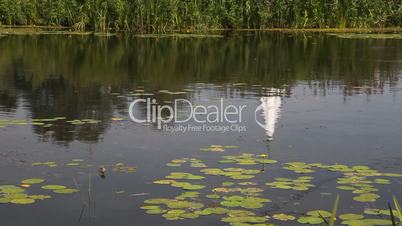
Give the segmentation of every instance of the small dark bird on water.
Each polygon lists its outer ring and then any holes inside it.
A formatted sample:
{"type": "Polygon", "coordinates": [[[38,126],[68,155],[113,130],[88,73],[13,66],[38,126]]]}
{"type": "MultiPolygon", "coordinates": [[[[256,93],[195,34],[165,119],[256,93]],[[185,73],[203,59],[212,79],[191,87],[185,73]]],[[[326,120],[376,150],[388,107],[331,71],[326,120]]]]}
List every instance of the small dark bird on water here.
{"type": "Polygon", "coordinates": [[[106,168],[102,166],[103,167],[101,167],[98,169],[99,175],[103,180],[106,176],[106,168]]]}

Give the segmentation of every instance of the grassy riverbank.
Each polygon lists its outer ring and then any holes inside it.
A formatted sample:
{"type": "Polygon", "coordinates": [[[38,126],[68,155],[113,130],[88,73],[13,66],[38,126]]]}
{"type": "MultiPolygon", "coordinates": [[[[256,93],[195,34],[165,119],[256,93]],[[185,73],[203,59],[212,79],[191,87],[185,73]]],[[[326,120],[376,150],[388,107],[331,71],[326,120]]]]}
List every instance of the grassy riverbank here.
{"type": "Polygon", "coordinates": [[[277,0],[190,0],[183,1],[173,0],[54,0],[0,0],[0,24],[7,25],[65,26],[77,31],[85,31],[89,30],[96,31],[120,30],[142,32],[161,32],[175,30],[247,29],[293,28],[297,29],[314,28],[318,29],[335,28],[367,28],[398,27],[402,25],[402,1],[390,0],[313,0],[309,1],[277,0]]]}
{"type": "MultiPolygon", "coordinates": [[[[189,36],[195,36],[199,37],[204,36],[219,36],[225,32],[277,32],[300,33],[352,33],[375,34],[396,34],[402,33],[402,28],[393,27],[395,28],[346,28],[342,29],[336,28],[319,29],[313,28],[298,29],[294,28],[281,28],[259,29],[224,29],[194,30],[170,30],[158,34],[166,35],[189,36]]],[[[56,26],[0,26],[0,35],[33,35],[48,34],[71,35],[88,35],[111,36],[124,33],[130,33],[132,32],[121,30],[123,31],[106,31],[102,32],[98,31],[76,31],[68,27],[56,26]]],[[[156,35],[159,33],[136,32],[135,35],[144,36],[156,35]]]]}

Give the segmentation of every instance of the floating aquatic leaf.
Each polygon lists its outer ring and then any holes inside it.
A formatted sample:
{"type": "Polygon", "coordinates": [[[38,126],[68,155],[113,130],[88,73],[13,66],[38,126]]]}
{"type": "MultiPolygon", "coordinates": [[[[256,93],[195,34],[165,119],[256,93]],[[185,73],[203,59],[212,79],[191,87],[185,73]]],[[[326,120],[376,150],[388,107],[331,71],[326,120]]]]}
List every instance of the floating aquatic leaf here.
{"type": "Polygon", "coordinates": [[[298,191],[305,191],[309,189],[310,187],[314,187],[314,185],[309,183],[312,179],[312,177],[300,177],[296,179],[284,178],[275,178],[275,181],[273,182],[267,183],[265,184],[273,188],[284,189],[290,189],[298,191]]]}
{"type": "Polygon", "coordinates": [[[217,207],[213,208],[208,208],[194,212],[199,215],[205,215],[218,214],[218,215],[227,213],[229,210],[225,208],[220,207],[217,207]]]}
{"type": "Polygon", "coordinates": [[[32,166],[46,166],[52,168],[56,167],[58,165],[54,162],[34,162],[33,161],[32,166]]]}
{"type": "Polygon", "coordinates": [[[205,186],[203,185],[187,183],[188,182],[175,182],[170,185],[174,187],[179,187],[185,190],[199,190],[205,188],[205,186]]]}
{"type": "Polygon", "coordinates": [[[30,179],[26,179],[22,181],[21,182],[21,183],[26,184],[36,184],[41,183],[45,181],[44,179],[36,178],[32,178],[30,179]]]}
{"type": "Polygon", "coordinates": [[[181,194],[176,198],[180,199],[191,198],[195,198],[199,197],[200,193],[195,191],[191,191],[189,192],[185,192],[181,194]]]}
{"type": "Polygon", "coordinates": [[[218,145],[211,145],[210,147],[204,148],[199,149],[203,151],[216,152],[224,152],[225,150],[224,146],[218,145]]]}
{"type": "Polygon", "coordinates": [[[66,187],[61,185],[46,185],[41,187],[43,188],[41,189],[52,190],[66,189],[66,187]]]}
{"type": "Polygon", "coordinates": [[[31,204],[35,202],[35,200],[34,199],[26,198],[23,198],[19,199],[13,199],[9,202],[11,203],[16,204],[31,204]]]}
{"type": "Polygon", "coordinates": [[[387,179],[382,179],[378,178],[374,180],[374,183],[381,184],[391,184],[391,181],[387,179]]]}
{"type": "Polygon", "coordinates": [[[320,224],[324,222],[324,220],[323,219],[319,217],[308,216],[304,216],[299,218],[298,219],[297,221],[302,224],[320,224]]]}
{"type": "Polygon", "coordinates": [[[9,198],[0,197],[0,204],[5,204],[10,202],[12,200],[9,198]]]}
{"type": "Polygon", "coordinates": [[[356,188],[351,186],[338,186],[335,188],[342,190],[356,190],[356,188]]]}
{"type": "Polygon", "coordinates": [[[132,173],[136,172],[136,169],[138,168],[131,166],[127,166],[123,163],[117,163],[117,164],[113,166],[113,171],[118,172],[128,173],[132,173]]]}
{"type": "Polygon", "coordinates": [[[356,220],[363,219],[364,217],[363,215],[357,214],[343,214],[339,216],[340,219],[345,220],[356,220]]]}
{"type": "Polygon", "coordinates": [[[62,194],[69,194],[74,193],[80,191],[76,189],[67,188],[65,189],[58,189],[54,190],[55,193],[62,194]]]}
{"type": "Polygon", "coordinates": [[[195,202],[184,201],[180,200],[170,200],[166,202],[166,204],[169,208],[176,209],[185,209],[185,208],[200,209],[204,207],[205,206],[201,203],[195,202]]]}
{"type": "Polygon", "coordinates": [[[263,198],[251,197],[231,196],[226,196],[222,198],[225,200],[220,203],[222,206],[231,207],[238,207],[238,206],[249,209],[255,209],[262,208],[266,202],[270,202],[271,200],[263,198]]]}
{"type": "Polygon", "coordinates": [[[153,205],[151,206],[143,206],[139,208],[146,210],[156,209],[160,209],[162,207],[153,205]]]}
{"type": "Polygon", "coordinates": [[[218,199],[221,197],[219,195],[215,194],[209,194],[211,195],[206,195],[207,198],[214,199],[218,199]]]}
{"type": "Polygon", "coordinates": [[[365,193],[355,197],[353,197],[353,200],[361,202],[375,202],[380,196],[376,194],[369,193],[365,193]]]}
{"type": "Polygon", "coordinates": [[[326,218],[331,216],[331,213],[327,211],[323,210],[312,210],[314,211],[310,211],[305,214],[311,216],[316,217],[322,217],[326,218]]]}
{"type": "Polygon", "coordinates": [[[25,191],[24,189],[17,187],[13,185],[2,185],[4,186],[0,186],[0,189],[2,193],[10,194],[21,193],[25,191]]]}
{"type": "Polygon", "coordinates": [[[392,225],[392,221],[391,220],[381,219],[360,219],[358,220],[347,220],[342,222],[342,224],[349,225],[369,226],[378,225],[392,225]]]}
{"type": "Polygon", "coordinates": [[[37,200],[42,200],[51,198],[51,196],[45,195],[30,195],[29,198],[37,200]]]}
{"type": "Polygon", "coordinates": [[[157,204],[155,205],[161,204],[165,204],[169,202],[170,200],[165,198],[162,198],[158,199],[149,199],[144,201],[144,203],[149,204],[157,204]]]}
{"type": "Polygon", "coordinates": [[[8,194],[4,195],[5,198],[14,199],[23,199],[28,197],[28,195],[24,193],[10,193],[12,194],[8,194]]]}
{"type": "Polygon", "coordinates": [[[177,172],[173,172],[168,176],[166,176],[166,178],[171,179],[179,179],[196,180],[200,180],[205,178],[205,177],[197,175],[195,175],[188,173],[177,172]]]}
{"type": "Polygon", "coordinates": [[[184,214],[180,214],[181,219],[182,218],[191,219],[195,219],[199,217],[199,215],[195,213],[182,213],[184,214]]]}
{"type": "Polygon", "coordinates": [[[170,167],[180,167],[181,165],[182,164],[170,163],[165,164],[170,167]]]}
{"type": "Polygon", "coordinates": [[[224,182],[223,181],[222,186],[226,187],[227,186],[231,186],[235,184],[236,183],[230,182],[224,182]]]}
{"type": "Polygon", "coordinates": [[[272,217],[272,218],[277,220],[284,221],[295,220],[296,218],[294,216],[286,214],[280,213],[282,214],[274,214],[272,217]]]}

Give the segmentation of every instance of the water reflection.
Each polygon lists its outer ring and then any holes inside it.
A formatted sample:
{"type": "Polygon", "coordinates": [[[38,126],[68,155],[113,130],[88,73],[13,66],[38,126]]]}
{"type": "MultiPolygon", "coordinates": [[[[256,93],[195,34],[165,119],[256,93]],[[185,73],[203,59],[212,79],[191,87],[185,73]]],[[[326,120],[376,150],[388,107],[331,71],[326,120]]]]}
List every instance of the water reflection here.
{"type": "Polygon", "coordinates": [[[126,115],[130,98],[141,90],[154,94],[158,102],[167,103],[173,101],[178,96],[159,93],[160,89],[177,92],[186,92],[179,97],[196,100],[205,98],[199,90],[209,89],[219,92],[222,97],[228,99],[235,97],[260,99],[265,109],[265,127],[268,139],[272,138],[279,115],[283,97],[268,95],[263,87],[278,88],[286,86],[286,95],[290,95],[293,89],[302,83],[318,96],[325,95],[330,91],[341,89],[343,96],[359,94],[382,94],[387,86],[391,88],[397,86],[402,66],[402,43],[397,40],[367,40],[340,39],[334,36],[320,35],[299,35],[280,33],[259,34],[233,34],[220,38],[197,38],[193,39],[181,38],[137,38],[126,36],[108,38],[89,36],[9,36],[0,38],[0,114],[4,116],[17,117],[25,112],[32,118],[46,118],[65,116],[68,120],[81,119],[91,119],[100,120],[99,124],[83,125],[76,125],[60,122],[53,123],[51,127],[32,126],[34,132],[44,140],[62,141],[66,143],[75,140],[97,142],[107,130],[115,114],[126,115]],[[200,84],[214,84],[214,87],[202,88],[200,84]],[[187,87],[193,87],[194,91],[186,91],[187,87]]]}
{"type": "Polygon", "coordinates": [[[268,141],[272,141],[275,130],[275,126],[280,116],[282,103],[282,99],[281,94],[285,92],[284,91],[283,89],[276,89],[272,88],[265,91],[267,96],[261,97],[260,102],[261,100],[261,103],[262,115],[265,122],[263,126],[266,132],[267,138],[268,141]]]}

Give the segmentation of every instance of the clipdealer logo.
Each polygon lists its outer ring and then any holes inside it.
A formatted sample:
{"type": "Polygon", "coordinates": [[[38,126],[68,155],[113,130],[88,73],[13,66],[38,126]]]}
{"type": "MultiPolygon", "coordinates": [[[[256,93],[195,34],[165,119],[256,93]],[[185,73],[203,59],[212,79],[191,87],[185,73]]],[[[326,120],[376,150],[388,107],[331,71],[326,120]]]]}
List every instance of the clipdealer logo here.
{"type": "Polygon", "coordinates": [[[246,105],[229,105],[225,104],[224,99],[220,99],[218,104],[202,105],[193,105],[193,103],[186,99],[177,99],[170,105],[161,105],[157,103],[156,99],[147,98],[145,99],[137,99],[132,102],[129,107],[129,116],[133,122],[144,124],[145,123],[154,123],[158,129],[171,132],[203,131],[212,132],[235,132],[246,132],[246,127],[241,125],[244,111],[247,107],[246,105]],[[142,117],[136,116],[137,109],[143,109],[146,108],[145,117],[142,113],[142,117]],[[188,109],[184,114],[183,109],[188,109]]]}

